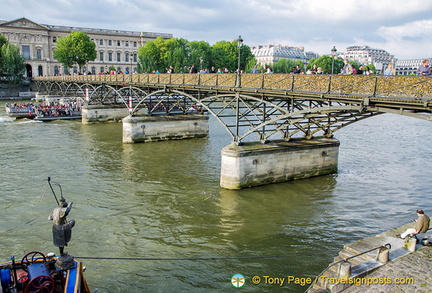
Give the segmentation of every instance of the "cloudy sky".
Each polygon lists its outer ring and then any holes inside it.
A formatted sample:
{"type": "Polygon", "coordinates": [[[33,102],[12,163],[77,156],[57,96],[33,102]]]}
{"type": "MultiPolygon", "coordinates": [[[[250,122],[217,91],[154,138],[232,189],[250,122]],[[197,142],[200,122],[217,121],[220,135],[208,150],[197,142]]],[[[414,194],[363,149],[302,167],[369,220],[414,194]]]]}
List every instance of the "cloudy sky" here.
{"type": "Polygon", "coordinates": [[[102,0],[40,0],[36,1],[20,0],[0,0],[0,20],[12,20],[25,17],[35,22],[45,24],[166,33],[172,33],[174,37],[207,42],[211,45],[218,41],[237,39],[240,34],[248,46],[279,44],[293,46],[304,46],[306,51],[313,51],[320,54],[329,54],[334,45],[341,53],[350,45],[367,45],[385,50],[399,59],[423,58],[432,57],[432,1],[426,0],[102,0]]]}

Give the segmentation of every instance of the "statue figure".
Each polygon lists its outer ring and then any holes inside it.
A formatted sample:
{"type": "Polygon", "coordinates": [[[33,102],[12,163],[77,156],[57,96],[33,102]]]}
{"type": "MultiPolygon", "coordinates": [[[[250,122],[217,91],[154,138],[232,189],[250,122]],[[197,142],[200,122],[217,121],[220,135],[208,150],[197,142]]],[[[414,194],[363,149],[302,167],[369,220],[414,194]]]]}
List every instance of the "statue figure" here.
{"type": "Polygon", "coordinates": [[[60,252],[60,256],[64,256],[68,254],[64,252],[64,247],[67,245],[71,238],[72,230],[75,224],[74,220],[67,222],[66,217],[69,213],[72,207],[73,202],[67,203],[65,198],[62,196],[60,199],[59,205],[53,209],[48,219],[53,221],[53,229],[52,227],[53,235],[53,244],[59,248],[60,252]]]}

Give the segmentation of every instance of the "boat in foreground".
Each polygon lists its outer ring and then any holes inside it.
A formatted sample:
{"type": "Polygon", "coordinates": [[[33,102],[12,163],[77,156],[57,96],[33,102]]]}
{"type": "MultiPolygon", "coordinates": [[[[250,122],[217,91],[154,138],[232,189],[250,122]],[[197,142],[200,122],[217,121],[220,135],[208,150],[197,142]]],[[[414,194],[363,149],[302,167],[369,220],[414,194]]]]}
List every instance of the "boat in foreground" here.
{"type": "Polygon", "coordinates": [[[88,285],[83,273],[85,269],[80,261],[75,260],[73,256],[64,251],[64,248],[71,239],[72,229],[75,224],[75,220],[67,221],[66,217],[72,209],[73,202],[67,203],[63,196],[60,184],[53,182],[60,190],[61,194],[60,200],[57,196],[52,186],[50,177],[48,177],[48,182],[57,204],[47,219],[53,221],[52,234],[53,232],[53,244],[59,248],[59,255],[57,256],[51,252],[46,255],[39,251],[32,251],[25,254],[20,261],[11,256],[10,261],[0,264],[0,272],[2,293],[91,293],[88,285]]]}
{"type": "Polygon", "coordinates": [[[11,257],[11,261],[0,264],[1,284],[3,293],[25,293],[29,292],[48,293],[91,293],[83,273],[85,269],[80,261],[74,260],[70,267],[63,269],[58,266],[60,257],[55,256],[53,252],[46,255],[38,251],[32,251],[24,255],[22,259],[18,261],[11,257]]]}

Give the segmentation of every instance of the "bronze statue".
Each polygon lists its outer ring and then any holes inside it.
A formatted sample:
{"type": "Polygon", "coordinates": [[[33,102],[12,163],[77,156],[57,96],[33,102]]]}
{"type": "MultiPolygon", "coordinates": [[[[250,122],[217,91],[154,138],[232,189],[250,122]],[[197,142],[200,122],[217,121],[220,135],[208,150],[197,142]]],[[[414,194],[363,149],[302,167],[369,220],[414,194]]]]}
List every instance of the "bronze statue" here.
{"type": "Polygon", "coordinates": [[[63,256],[68,254],[64,252],[64,248],[68,243],[71,240],[72,230],[75,224],[74,220],[67,222],[66,217],[72,208],[73,202],[67,203],[65,198],[62,196],[60,199],[59,205],[53,209],[48,219],[53,221],[53,229],[52,227],[53,235],[53,244],[58,247],[59,247],[60,251],[60,255],[63,256]]]}

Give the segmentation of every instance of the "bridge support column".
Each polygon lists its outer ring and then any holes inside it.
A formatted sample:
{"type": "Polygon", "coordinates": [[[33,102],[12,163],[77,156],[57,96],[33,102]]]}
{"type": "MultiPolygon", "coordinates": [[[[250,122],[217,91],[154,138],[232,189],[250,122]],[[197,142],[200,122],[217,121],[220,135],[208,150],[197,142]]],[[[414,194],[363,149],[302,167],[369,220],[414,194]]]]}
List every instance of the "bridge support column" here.
{"type": "Polygon", "coordinates": [[[84,105],[82,108],[82,123],[87,124],[103,122],[119,122],[125,117],[129,115],[129,111],[127,107],[123,104],[115,104],[111,105],[84,105]]]}
{"type": "Polygon", "coordinates": [[[292,139],[289,141],[275,141],[265,144],[258,142],[247,142],[241,145],[230,144],[222,149],[221,171],[220,186],[227,189],[237,189],[268,184],[329,174],[337,172],[339,141],[334,138],[319,137],[311,140],[305,139],[292,139]]]}
{"type": "Polygon", "coordinates": [[[209,133],[208,121],[209,117],[206,115],[172,115],[174,116],[160,115],[151,116],[149,115],[143,115],[141,116],[128,116],[123,119],[123,143],[129,143],[146,142],[168,140],[172,140],[194,138],[207,137],[209,133]]]}

